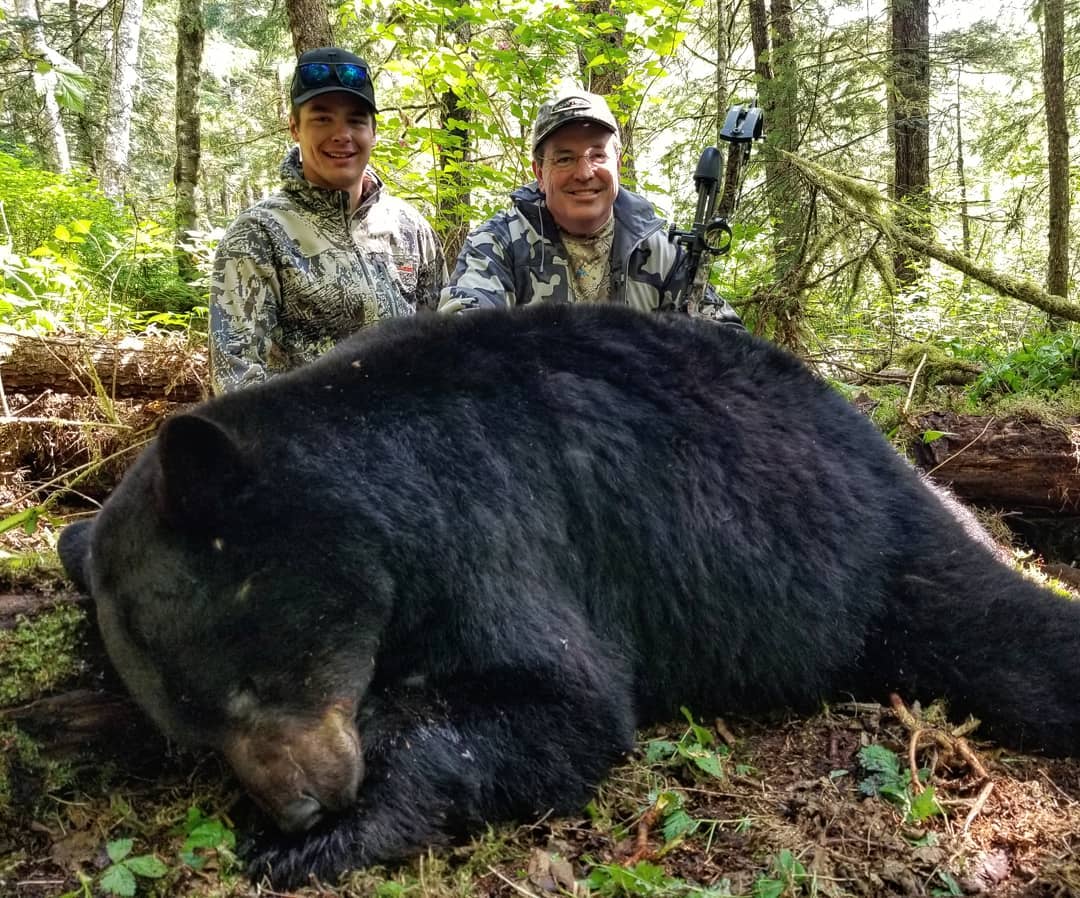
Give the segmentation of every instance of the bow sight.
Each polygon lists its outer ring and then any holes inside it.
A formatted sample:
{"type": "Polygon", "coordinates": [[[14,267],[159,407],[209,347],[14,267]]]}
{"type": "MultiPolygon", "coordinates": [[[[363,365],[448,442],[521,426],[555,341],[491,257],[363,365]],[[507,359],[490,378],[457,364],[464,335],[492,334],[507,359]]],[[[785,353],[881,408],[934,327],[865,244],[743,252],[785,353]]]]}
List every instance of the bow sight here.
{"type": "Polygon", "coordinates": [[[730,144],[722,193],[720,189],[722,161],[721,151],[712,146],[706,147],[699,160],[694,177],[697,203],[693,225],[689,230],[679,230],[673,225],[669,232],[669,241],[684,247],[687,271],[680,294],[676,299],[676,309],[695,315],[701,314],[705,299],[710,265],[701,265],[704,258],[722,255],[730,249],[732,233],[728,218],[735,210],[744,169],[749,158],[753,141],[762,137],[764,121],[761,109],[754,104],[730,108],[718,137],[730,144]]]}

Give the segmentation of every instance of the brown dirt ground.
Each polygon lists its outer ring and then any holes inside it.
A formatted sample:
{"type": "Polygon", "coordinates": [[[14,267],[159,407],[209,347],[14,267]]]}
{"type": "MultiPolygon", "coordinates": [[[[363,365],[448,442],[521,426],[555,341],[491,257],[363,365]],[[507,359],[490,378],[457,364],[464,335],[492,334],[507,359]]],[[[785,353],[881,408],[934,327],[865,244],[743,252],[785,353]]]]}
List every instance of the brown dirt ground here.
{"type": "MultiPolygon", "coordinates": [[[[690,895],[683,883],[714,889],[713,895],[759,895],[781,851],[790,850],[807,874],[775,895],[874,896],[989,895],[1018,898],[1080,895],[1080,762],[1014,754],[975,743],[976,756],[989,774],[990,792],[978,808],[975,800],[984,787],[961,756],[949,757],[925,738],[918,752],[918,765],[932,768],[931,781],[946,813],[914,825],[884,799],[861,794],[858,750],[874,743],[895,750],[905,768],[911,736],[887,707],[838,705],[810,718],[722,721],[716,731],[735,736],[721,779],[693,773],[693,768],[646,764],[641,753],[611,775],[589,815],[495,830],[467,845],[434,853],[400,870],[359,873],[334,890],[312,886],[297,895],[535,896],[590,893],[581,883],[596,865],[650,863],[663,869],[667,885],[624,891],[593,889],[593,895],[690,895]],[[662,792],[676,793],[699,830],[667,845],[649,810],[662,792]]],[[[14,786],[15,806],[0,824],[0,895],[10,898],[54,898],[63,894],[98,895],[97,888],[82,892],[76,870],[95,880],[108,865],[105,842],[124,836],[136,838],[136,854],[154,853],[168,864],[170,873],[153,884],[144,880],[139,894],[217,898],[277,894],[245,882],[227,851],[196,872],[176,861],[182,837],[176,830],[193,804],[242,831],[249,812],[226,768],[216,759],[169,752],[146,724],[137,741],[115,757],[82,758],[58,787],[32,777],[14,786]]],[[[642,736],[678,740],[686,727],[673,725],[642,736]]]]}

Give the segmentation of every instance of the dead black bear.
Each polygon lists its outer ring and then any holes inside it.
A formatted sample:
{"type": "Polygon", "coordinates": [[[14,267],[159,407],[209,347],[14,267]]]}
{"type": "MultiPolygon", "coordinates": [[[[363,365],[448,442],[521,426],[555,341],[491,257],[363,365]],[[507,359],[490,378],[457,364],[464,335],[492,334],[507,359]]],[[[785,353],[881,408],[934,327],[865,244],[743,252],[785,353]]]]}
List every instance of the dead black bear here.
{"type": "Polygon", "coordinates": [[[283,832],[254,852],[251,871],[283,886],[404,857],[493,821],[577,810],[631,743],[635,727],[691,707],[697,713],[809,705],[837,693],[949,697],[956,712],[977,711],[990,731],[1014,746],[1070,753],[1080,734],[1080,607],[1037,587],[1002,565],[966,531],[865,419],[792,357],[744,333],[682,318],[648,317],[617,307],[544,306],[397,321],[363,332],[314,365],[170,419],[91,524],[65,530],[59,548],[70,575],[92,593],[109,654],[137,700],[173,738],[218,748],[283,832]]]}

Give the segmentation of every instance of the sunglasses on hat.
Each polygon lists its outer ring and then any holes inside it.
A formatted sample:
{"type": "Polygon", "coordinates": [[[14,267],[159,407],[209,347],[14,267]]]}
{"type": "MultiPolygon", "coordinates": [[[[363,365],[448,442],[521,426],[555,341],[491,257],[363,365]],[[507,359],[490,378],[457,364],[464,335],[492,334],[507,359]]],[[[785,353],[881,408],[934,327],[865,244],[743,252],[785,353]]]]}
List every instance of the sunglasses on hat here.
{"type": "Polygon", "coordinates": [[[365,67],[352,63],[335,63],[314,62],[302,64],[297,67],[297,76],[304,89],[313,89],[336,83],[345,88],[358,89],[369,83],[370,77],[368,71],[365,67]]]}

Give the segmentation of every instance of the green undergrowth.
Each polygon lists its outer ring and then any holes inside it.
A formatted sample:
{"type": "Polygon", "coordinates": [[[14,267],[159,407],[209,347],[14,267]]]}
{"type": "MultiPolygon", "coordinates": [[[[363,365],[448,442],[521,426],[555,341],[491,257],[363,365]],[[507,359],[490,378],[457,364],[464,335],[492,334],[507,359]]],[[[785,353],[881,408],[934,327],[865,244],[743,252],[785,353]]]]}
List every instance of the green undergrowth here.
{"type": "Polygon", "coordinates": [[[889,367],[910,373],[906,383],[834,384],[842,394],[858,403],[885,434],[900,442],[911,437],[912,422],[927,412],[951,411],[960,414],[1028,418],[1051,424],[1080,417],[1080,334],[1071,330],[1032,334],[1011,348],[964,344],[956,340],[944,343],[912,343],[894,352],[889,367]]]}

